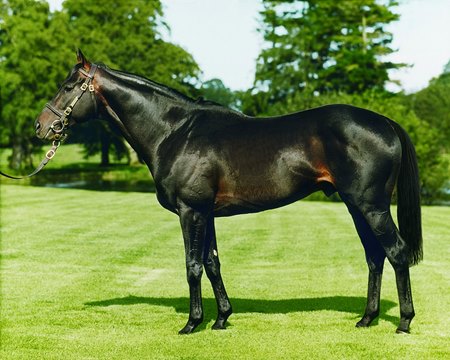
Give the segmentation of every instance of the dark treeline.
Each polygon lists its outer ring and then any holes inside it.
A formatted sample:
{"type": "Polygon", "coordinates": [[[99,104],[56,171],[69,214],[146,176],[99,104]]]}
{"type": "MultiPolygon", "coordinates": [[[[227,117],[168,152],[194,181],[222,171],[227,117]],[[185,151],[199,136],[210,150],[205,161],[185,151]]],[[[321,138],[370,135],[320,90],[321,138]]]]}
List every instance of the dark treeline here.
{"type": "MultiPolygon", "coordinates": [[[[266,42],[257,60],[254,86],[246,91],[234,92],[227,88],[219,78],[202,82],[201,70],[192,56],[181,47],[164,40],[162,34],[167,28],[160,0],[109,1],[65,0],[61,11],[50,12],[47,1],[21,0],[0,0],[0,146],[12,148],[9,166],[13,169],[22,169],[31,166],[31,153],[42,145],[34,140],[33,120],[56,91],[58,85],[74,62],[74,50],[79,46],[92,59],[99,60],[112,67],[139,74],[172,87],[192,97],[201,97],[233,107],[253,116],[281,114],[331,103],[347,103],[377,111],[397,121],[408,131],[416,145],[421,175],[424,203],[430,203],[442,196],[442,189],[448,178],[448,162],[450,118],[450,62],[440,76],[430,80],[428,87],[414,94],[394,93],[386,90],[394,70],[407,66],[386,60],[392,49],[392,36],[386,26],[400,18],[395,11],[398,2],[393,0],[364,0],[344,1],[322,0],[262,0],[259,31],[266,42]]],[[[71,137],[73,141],[83,143],[87,156],[100,152],[103,165],[108,165],[111,156],[130,158],[129,149],[118,132],[104,123],[98,122],[87,127],[79,127],[71,137]]]]}

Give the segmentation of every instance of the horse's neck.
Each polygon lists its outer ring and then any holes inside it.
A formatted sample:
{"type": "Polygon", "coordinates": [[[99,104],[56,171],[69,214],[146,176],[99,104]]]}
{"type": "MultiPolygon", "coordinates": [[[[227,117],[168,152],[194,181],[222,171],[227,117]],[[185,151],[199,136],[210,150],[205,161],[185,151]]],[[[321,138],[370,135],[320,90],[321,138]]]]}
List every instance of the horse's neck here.
{"type": "Polygon", "coordinates": [[[115,79],[105,79],[102,84],[101,90],[108,119],[118,125],[126,139],[135,150],[142,157],[149,167],[155,177],[157,154],[159,147],[165,139],[168,139],[176,126],[173,125],[184,118],[188,108],[175,98],[169,98],[155,92],[138,91],[123,85],[119,86],[115,79]]]}

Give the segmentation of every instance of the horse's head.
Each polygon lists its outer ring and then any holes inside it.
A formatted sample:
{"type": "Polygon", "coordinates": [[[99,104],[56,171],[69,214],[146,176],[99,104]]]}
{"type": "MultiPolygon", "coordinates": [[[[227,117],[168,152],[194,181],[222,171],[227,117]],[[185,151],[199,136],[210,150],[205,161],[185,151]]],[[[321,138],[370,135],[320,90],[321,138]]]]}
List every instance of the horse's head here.
{"type": "Polygon", "coordinates": [[[45,108],[37,118],[35,124],[37,138],[49,140],[60,140],[65,134],[67,127],[75,123],[89,120],[96,116],[97,112],[97,100],[95,96],[94,76],[98,66],[90,63],[85,57],[79,49],[77,55],[78,62],[73,68],[67,78],[65,79],[57,93],[50,102],[46,104],[45,108]]]}

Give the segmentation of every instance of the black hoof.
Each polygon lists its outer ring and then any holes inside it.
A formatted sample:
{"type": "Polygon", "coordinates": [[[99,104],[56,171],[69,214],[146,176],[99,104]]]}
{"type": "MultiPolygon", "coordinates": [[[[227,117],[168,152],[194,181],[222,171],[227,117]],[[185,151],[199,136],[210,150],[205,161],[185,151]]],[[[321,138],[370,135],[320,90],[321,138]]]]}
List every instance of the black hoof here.
{"type": "Polygon", "coordinates": [[[181,329],[178,333],[178,334],[183,335],[191,334],[195,329],[201,322],[202,321],[197,322],[189,321],[188,322],[185,327],[181,329]]]}
{"type": "Polygon", "coordinates": [[[212,328],[212,330],[225,330],[226,328],[226,323],[229,317],[232,313],[231,307],[228,311],[223,313],[219,314],[217,319],[213,325],[212,328]]]}
{"type": "Polygon", "coordinates": [[[361,320],[356,323],[356,327],[361,328],[365,328],[369,326],[372,322],[374,319],[374,317],[366,316],[364,316],[361,320]]]}
{"type": "Polygon", "coordinates": [[[221,319],[217,319],[215,323],[212,326],[212,330],[225,330],[226,328],[226,320],[221,319]]]}
{"type": "Polygon", "coordinates": [[[397,334],[409,334],[410,332],[410,324],[413,316],[409,316],[411,317],[401,317],[399,325],[396,331],[397,334]]]}
{"type": "Polygon", "coordinates": [[[409,329],[407,329],[397,328],[396,331],[397,334],[410,334],[410,333],[409,329]]]}
{"type": "Polygon", "coordinates": [[[359,328],[366,328],[370,325],[362,321],[360,321],[356,323],[356,327],[359,328]]]}

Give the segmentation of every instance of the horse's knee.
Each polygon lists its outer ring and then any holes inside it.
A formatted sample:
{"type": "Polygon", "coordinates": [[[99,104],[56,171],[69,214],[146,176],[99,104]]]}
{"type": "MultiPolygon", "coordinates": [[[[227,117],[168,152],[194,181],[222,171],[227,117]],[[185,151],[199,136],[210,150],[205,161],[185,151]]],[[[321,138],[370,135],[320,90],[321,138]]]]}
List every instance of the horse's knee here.
{"type": "Polygon", "coordinates": [[[372,273],[379,274],[383,274],[384,262],[386,256],[384,253],[383,256],[378,258],[376,257],[366,257],[366,261],[370,272],[372,273]]]}
{"type": "Polygon", "coordinates": [[[203,272],[203,267],[201,263],[196,261],[189,261],[186,263],[187,275],[187,280],[190,285],[196,285],[200,282],[203,272]]]}

